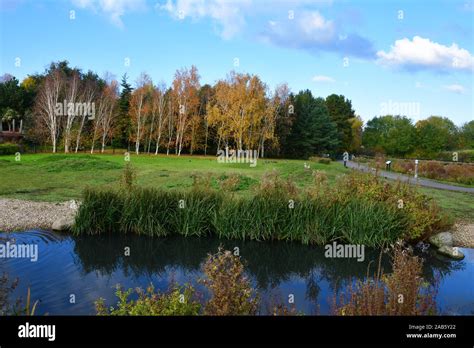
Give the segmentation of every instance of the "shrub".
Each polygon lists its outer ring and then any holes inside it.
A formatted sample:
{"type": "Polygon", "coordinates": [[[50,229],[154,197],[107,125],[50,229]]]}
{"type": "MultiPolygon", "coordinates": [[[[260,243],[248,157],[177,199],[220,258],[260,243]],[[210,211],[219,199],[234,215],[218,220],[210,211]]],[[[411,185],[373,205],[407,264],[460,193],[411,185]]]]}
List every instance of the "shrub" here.
{"type": "Polygon", "coordinates": [[[342,200],[357,197],[367,202],[380,202],[391,210],[399,218],[395,219],[405,223],[405,232],[400,236],[407,240],[411,240],[415,241],[427,238],[432,234],[449,228],[452,224],[452,220],[445,214],[441,210],[433,200],[420,192],[414,187],[404,182],[389,183],[384,181],[373,175],[368,175],[360,173],[353,173],[350,175],[340,178],[336,184],[337,189],[332,193],[342,200]]]}
{"type": "Polygon", "coordinates": [[[12,155],[20,151],[20,148],[18,144],[6,143],[2,144],[0,144],[0,155],[12,155]]]}
{"type": "Polygon", "coordinates": [[[165,293],[156,292],[152,284],[144,291],[138,287],[134,292],[138,296],[138,300],[130,300],[129,298],[133,291],[129,289],[125,291],[118,286],[116,291],[116,295],[119,300],[116,306],[109,309],[105,306],[105,299],[99,298],[95,303],[96,311],[98,315],[126,316],[169,316],[198,315],[201,310],[201,304],[193,298],[195,293],[194,288],[189,285],[182,287],[174,285],[165,293]]]}
{"type": "MultiPolygon", "coordinates": [[[[433,161],[420,161],[418,167],[418,175],[421,177],[425,177],[430,179],[447,181],[469,185],[474,185],[474,164],[447,162],[433,161]]],[[[413,175],[415,170],[414,160],[394,160],[392,168],[394,171],[406,174],[413,175]]]]}
{"type": "Polygon", "coordinates": [[[244,274],[244,267],[239,257],[234,255],[229,251],[225,251],[221,247],[215,255],[209,255],[203,267],[206,278],[200,281],[210,290],[211,297],[205,306],[204,313],[207,315],[256,315],[258,308],[259,300],[251,286],[250,282],[244,274]]]}
{"type": "Polygon", "coordinates": [[[349,287],[346,293],[339,296],[339,301],[336,294],[333,299],[332,308],[333,313],[337,315],[431,315],[436,314],[436,304],[435,300],[437,292],[437,283],[433,286],[429,287],[425,284],[422,278],[422,261],[417,257],[411,255],[407,250],[403,250],[400,246],[395,246],[393,253],[393,272],[386,275],[382,273],[380,262],[376,275],[363,281],[359,281],[349,287]]]}

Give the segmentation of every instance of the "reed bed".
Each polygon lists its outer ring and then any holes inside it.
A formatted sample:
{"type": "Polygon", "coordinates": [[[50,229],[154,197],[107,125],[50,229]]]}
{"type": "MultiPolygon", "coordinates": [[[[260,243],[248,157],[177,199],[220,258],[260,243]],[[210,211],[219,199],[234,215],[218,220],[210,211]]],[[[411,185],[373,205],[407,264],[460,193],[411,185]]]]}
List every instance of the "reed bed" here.
{"type": "Polygon", "coordinates": [[[361,244],[369,246],[380,246],[400,239],[409,240],[423,239],[449,225],[437,207],[424,196],[401,184],[388,184],[373,177],[354,174],[343,178],[334,185],[328,185],[321,173],[315,173],[315,184],[308,190],[299,192],[290,180],[283,180],[274,172],[262,178],[261,183],[250,197],[237,196],[225,190],[215,190],[203,180],[195,180],[196,184],[189,190],[170,190],[137,187],[131,184],[114,190],[86,189],[73,229],[75,234],[95,234],[114,233],[133,234],[160,237],[176,234],[200,237],[214,235],[221,238],[262,241],[280,240],[300,242],[304,244],[320,245],[337,240],[342,243],[361,244]]]}

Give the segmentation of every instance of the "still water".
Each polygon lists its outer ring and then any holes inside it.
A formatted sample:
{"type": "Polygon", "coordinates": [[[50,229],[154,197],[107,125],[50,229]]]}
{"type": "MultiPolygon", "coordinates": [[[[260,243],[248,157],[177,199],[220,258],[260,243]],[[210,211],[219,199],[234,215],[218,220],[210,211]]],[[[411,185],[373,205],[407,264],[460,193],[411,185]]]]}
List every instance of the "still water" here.
{"type": "MultiPolygon", "coordinates": [[[[6,272],[10,279],[19,278],[19,285],[10,296],[10,302],[21,296],[24,301],[29,286],[33,300],[40,300],[35,314],[66,315],[95,315],[94,301],[100,297],[106,298],[106,305],[116,305],[115,288],[117,283],[126,288],[146,287],[152,282],[157,289],[166,290],[170,282],[191,283],[206,297],[205,289],[197,282],[202,276],[200,268],[208,253],[215,253],[220,244],[230,251],[237,247],[246,265],[247,274],[262,296],[262,314],[269,308],[269,303],[286,302],[290,293],[294,296],[296,308],[307,314],[330,314],[330,306],[335,292],[342,291],[352,280],[365,278],[370,262],[370,274],[374,273],[380,254],[379,250],[365,250],[365,262],[358,262],[353,259],[329,259],[324,256],[324,248],[283,242],[265,243],[207,238],[174,237],[170,238],[154,238],[135,236],[83,236],[79,237],[43,231],[28,231],[19,233],[0,233],[0,242],[13,241],[17,244],[38,244],[38,258],[36,262],[22,258],[0,258],[0,274],[6,272]],[[130,247],[130,256],[124,256],[125,247],[130,247]],[[75,304],[69,303],[71,293],[75,296],[75,304]]],[[[437,256],[429,251],[421,254],[424,258],[424,279],[431,283],[438,278],[439,284],[437,304],[441,313],[451,315],[474,315],[474,249],[460,249],[467,257],[462,261],[451,261],[437,256]]],[[[384,254],[382,265],[385,272],[390,272],[390,259],[384,254]]]]}

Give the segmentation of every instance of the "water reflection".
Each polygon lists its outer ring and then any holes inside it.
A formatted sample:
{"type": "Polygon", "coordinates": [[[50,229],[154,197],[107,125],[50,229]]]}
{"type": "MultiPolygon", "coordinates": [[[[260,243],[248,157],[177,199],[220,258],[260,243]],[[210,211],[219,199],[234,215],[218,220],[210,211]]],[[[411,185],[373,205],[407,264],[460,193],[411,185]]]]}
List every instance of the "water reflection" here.
{"type": "MultiPolygon", "coordinates": [[[[160,288],[166,287],[171,277],[177,277],[179,282],[184,281],[194,282],[201,276],[200,267],[208,253],[214,253],[220,245],[229,250],[238,250],[246,265],[246,270],[266,300],[276,295],[285,298],[290,291],[303,300],[298,302],[299,309],[307,313],[315,313],[320,304],[322,314],[328,313],[328,304],[335,291],[340,291],[354,278],[362,278],[375,272],[381,255],[381,266],[386,273],[391,271],[389,256],[377,250],[366,250],[365,262],[358,262],[354,259],[329,259],[324,256],[324,248],[284,242],[264,243],[234,240],[221,240],[214,238],[193,238],[175,237],[163,239],[133,236],[87,236],[75,237],[46,232],[31,231],[11,234],[0,234],[0,238],[13,238],[18,243],[37,243],[40,251],[39,261],[34,264],[25,260],[11,259],[0,262],[0,274],[4,268],[12,277],[19,277],[22,291],[29,285],[40,300],[43,311],[53,314],[93,314],[93,300],[102,296],[113,303],[113,285],[120,283],[126,287],[146,286],[151,280],[160,288]],[[71,292],[86,300],[75,306],[71,306],[66,299],[71,292]],[[131,255],[125,257],[125,251],[128,246],[131,255]]],[[[453,280],[473,272],[473,263],[468,260],[461,262],[452,262],[428,253],[424,255],[424,278],[431,283],[436,277],[446,280],[439,292],[449,294],[441,304],[446,308],[452,305],[459,307],[449,285],[453,280]]],[[[474,295],[466,294],[472,306],[464,309],[467,314],[474,309],[474,295]]]]}
{"type": "MultiPolygon", "coordinates": [[[[198,271],[207,254],[216,252],[220,245],[229,250],[237,248],[246,265],[247,272],[253,277],[260,288],[274,287],[296,275],[300,277],[315,280],[316,274],[328,281],[332,290],[338,290],[354,277],[361,278],[376,271],[381,256],[381,267],[386,272],[391,272],[390,257],[380,250],[366,249],[365,261],[359,263],[354,259],[332,259],[324,257],[324,248],[284,242],[263,243],[252,241],[231,240],[211,238],[193,238],[173,237],[164,239],[130,236],[102,236],[100,237],[73,237],[75,244],[74,250],[85,272],[100,270],[102,273],[109,274],[121,267],[125,273],[137,276],[145,274],[163,274],[169,266],[179,267],[191,271],[198,271]],[[130,256],[124,256],[125,247],[130,247],[130,256]]],[[[449,262],[430,253],[425,255],[424,278],[431,283],[439,272],[441,278],[464,267],[463,263],[449,262]]]]}

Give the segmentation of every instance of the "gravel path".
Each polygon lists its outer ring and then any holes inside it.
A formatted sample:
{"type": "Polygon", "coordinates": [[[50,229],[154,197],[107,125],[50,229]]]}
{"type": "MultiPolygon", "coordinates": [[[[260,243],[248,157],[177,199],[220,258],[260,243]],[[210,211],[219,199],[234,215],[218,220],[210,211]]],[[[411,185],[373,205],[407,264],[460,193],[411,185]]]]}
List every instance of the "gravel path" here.
{"type": "MultiPolygon", "coordinates": [[[[404,174],[382,170],[378,170],[378,175],[393,180],[400,180],[408,183],[412,185],[419,185],[425,187],[433,188],[452,191],[465,192],[474,194],[474,188],[465,187],[447,184],[432,180],[428,179],[420,178],[416,179],[412,176],[409,176],[404,174]]],[[[346,165],[350,168],[365,172],[374,172],[373,168],[370,168],[367,164],[348,161],[346,165]]]]}
{"type": "Polygon", "coordinates": [[[26,201],[22,200],[0,198],[0,231],[6,232],[15,231],[23,231],[29,229],[51,229],[54,222],[60,218],[71,218],[75,215],[75,210],[73,202],[54,203],[26,201]]]}

